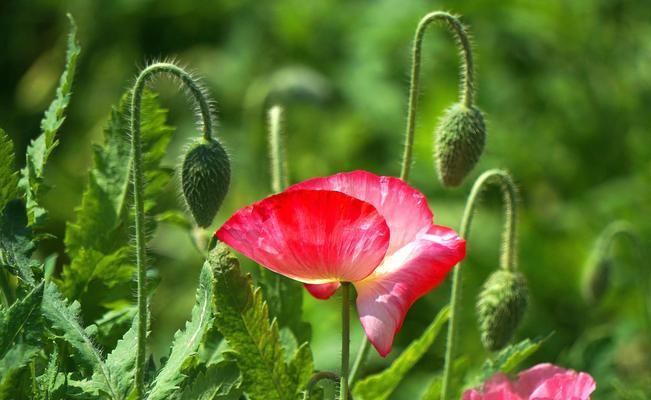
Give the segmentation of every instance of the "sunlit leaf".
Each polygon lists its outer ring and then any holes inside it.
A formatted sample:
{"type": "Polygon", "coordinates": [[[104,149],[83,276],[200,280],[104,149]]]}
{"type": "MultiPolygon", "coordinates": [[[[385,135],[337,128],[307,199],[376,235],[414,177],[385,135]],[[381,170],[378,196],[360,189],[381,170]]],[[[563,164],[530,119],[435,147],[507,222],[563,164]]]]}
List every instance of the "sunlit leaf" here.
{"type": "Polygon", "coordinates": [[[181,400],[236,400],[240,399],[242,393],[240,388],[241,380],[240,373],[235,363],[227,361],[223,361],[209,366],[205,372],[201,372],[185,389],[182,393],[181,400]]]}

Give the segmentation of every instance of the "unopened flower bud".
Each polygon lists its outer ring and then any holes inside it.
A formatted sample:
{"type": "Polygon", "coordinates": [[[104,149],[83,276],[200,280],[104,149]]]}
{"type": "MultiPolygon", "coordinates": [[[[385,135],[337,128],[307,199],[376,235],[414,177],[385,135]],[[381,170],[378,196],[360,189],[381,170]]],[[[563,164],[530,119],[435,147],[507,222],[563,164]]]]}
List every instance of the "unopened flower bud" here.
{"type": "Polygon", "coordinates": [[[613,267],[613,263],[611,259],[607,258],[593,256],[588,260],[587,272],[583,284],[583,293],[586,300],[592,303],[598,302],[603,296],[608,288],[609,281],[611,276],[611,272],[613,267]]]}
{"type": "Polygon", "coordinates": [[[229,157],[220,143],[215,139],[209,139],[201,138],[190,146],[183,161],[181,178],[184,197],[189,208],[199,227],[204,227],[210,226],[229,189],[231,171],[229,157]]]}
{"type": "Polygon", "coordinates": [[[526,310],[528,293],[526,281],[522,274],[505,270],[498,270],[487,279],[478,298],[477,308],[481,338],[485,348],[491,351],[496,351],[503,348],[513,336],[526,310]]]}
{"type": "Polygon", "coordinates": [[[480,110],[474,106],[468,107],[461,103],[457,103],[448,109],[436,128],[436,142],[434,150],[437,170],[441,183],[447,187],[455,187],[460,185],[479,160],[484,149],[486,138],[486,128],[483,116],[480,110]]]}

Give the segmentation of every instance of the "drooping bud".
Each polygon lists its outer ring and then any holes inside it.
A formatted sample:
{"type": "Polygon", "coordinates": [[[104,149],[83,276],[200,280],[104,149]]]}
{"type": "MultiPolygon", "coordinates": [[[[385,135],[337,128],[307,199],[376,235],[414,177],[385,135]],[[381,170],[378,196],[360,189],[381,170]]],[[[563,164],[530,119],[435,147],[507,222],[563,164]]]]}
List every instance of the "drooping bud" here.
{"type": "Polygon", "coordinates": [[[601,299],[607,290],[613,267],[613,261],[608,257],[600,257],[594,253],[588,260],[586,269],[587,273],[584,277],[583,284],[583,293],[584,297],[588,302],[595,303],[601,299]]]}
{"type": "Polygon", "coordinates": [[[486,281],[478,298],[477,309],[481,339],[486,349],[492,351],[496,351],[504,348],[514,334],[526,310],[528,299],[528,291],[526,281],[523,275],[517,272],[500,269],[492,274],[486,281]]]}
{"type": "Polygon", "coordinates": [[[228,191],[231,173],[229,156],[217,139],[206,139],[202,137],[189,147],[183,162],[181,175],[183,192],[186,203],[196,221],[197,225],[204,228],[210,226],[228,191]]]}
{"type": "Polygon", "coordinates": [[[485,146],[486,136],[486,128],[482,112],[475,106],[468,107],[462,103],[457,103],[448,109],[440,121],[436,129],[435,147],[434,151],[439,178],[442,184],[447,187],[455,187],[460,185],[479,160],[485,146]]]}

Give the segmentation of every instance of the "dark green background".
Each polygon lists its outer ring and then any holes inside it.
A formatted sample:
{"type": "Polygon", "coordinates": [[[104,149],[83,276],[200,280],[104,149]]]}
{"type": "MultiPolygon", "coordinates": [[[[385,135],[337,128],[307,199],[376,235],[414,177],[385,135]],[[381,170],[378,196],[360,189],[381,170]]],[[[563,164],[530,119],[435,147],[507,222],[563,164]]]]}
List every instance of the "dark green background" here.
{"type": "MultiPolygon", "coordinates": [[[[489,133],[486,151],[478,167],[461,189],[443,190],[434,174],[431,152],[433,129],[442,111],[456,100],[458,85],[458,55],[448,31],[436,26],[425,37],[421,103],[416,139],[415,162],[410,182],[427,195],[438,222],[457,228],[471,182],[484,168],[509,168],[520,187],[519,264],[530,282],[531,306],[517,337],[536,337],[555,332],[531,362],[544,360],[591,372],[600,384],[596,399],[643,398],[612,392],[617,387],[651,393],[651,344],[644,324],[642,282],[649,279],[648,260],[641,261],[627,243],[614,246],[616,262],[608,293],[599,305],[588,305],[580,295],[582,268],[597,235],[613,219],[631,220],[647,246],[651,229],[651,6],[644,0],[455,1],[451,2],[385,0],[377,1],[158,1],[29,1],[5,0],[0,3],[0,124],[14,139],[21,164],[27,141],[37,135],[40,118],[50,99],[62,67],[67,11],[78,21],[82,53],[68,118],[60,134],[61,143],[46,174],[53,187],[46,199],[52,218],[47,228],[61,238],[86,182],[91,143],[101,141],[101,130],[110,110],[146,62],[172,57],[201,76],[217,103],[220,136],[233,158],[233,185],[215,227],[235,210],[270,193],[264,126],[264,100],[268,87],[294,81],[308,84],[310,91],[280,98],[287,106],[286,128],[292,181],[360,168],[386,175],[399,174],[409,77],[411,40],[418,20],[428,11],[442,9],[461,14],[473,33],[477,66],[477,104],[486,113],[489,133]]],[[[162,282],[154,297],[152,342],[157,356],[164,356],[173,333],[189,315],[201,260],[184,233],[173,226],[162,226],[152,244],[162,282]]],[[[477,217],[468,246],[461,350],[477,366],[485,355],[479,344],[473,304],[479,285],[498,263],[501,222],[498,194],[489,191],[477,217]]],[[[319,302],[307,298],[305,317],[313,323],[317,368],[336,369],[339,351],[337,301],[319,302]]],[[[167,163],[176,165],[183,146],[196,132],[186,97],[177,95],[175,86],[162,82],[155,85],[178,131],[167,163]]],[[[413,306],[389,360],[423,330],[446,300],[450,289],[448,282],[413,306]]],[[[443,342],[439,341],[394,398],[410,400],[442,365],[443,342]]],[[[170,186],[167,203],[178,203],[178,189],[170,186]]],[[[61,250],[60,240],[49,240],[45,251],[61,250]]],[[[387,362],[374,356],[370,368],[377,369],[387,362]]],[[[362,334],[356,322],[353,349],[362,334]]]]}

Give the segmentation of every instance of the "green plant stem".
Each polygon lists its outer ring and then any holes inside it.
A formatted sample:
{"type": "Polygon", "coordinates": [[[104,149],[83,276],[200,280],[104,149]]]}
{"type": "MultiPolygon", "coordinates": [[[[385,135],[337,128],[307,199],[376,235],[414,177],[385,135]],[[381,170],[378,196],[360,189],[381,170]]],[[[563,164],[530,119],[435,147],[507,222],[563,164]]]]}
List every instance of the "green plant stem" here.
{"type": "MultiPolygon", "coordinates": [[[[509,173],[503,170],[494,169],[484,172],[475,182],[466,203],[461,223],[460,236],[466,240],[468,239],[474,213],[480,194],[486,185],[497,181],[503,194],[506,218],[503,235],[504,241],[501,251],[502,267],[511,270],[515,267],[516,209],[516,188],[509,173]]],[[[456,349],[458,330],[458,322],[461,305],[462,279],[462,262],[454,268],[452,284],[450,319],[449,318],[442,390],[442,400],[451,400],[453,395],[451,386],[452,380],[452,370],[456,349]]]]}
{"type": "Polygon", "coordinates": [[[461,51],[464,62],[463,67],[463,83],[460,97],[462,102],[468,107],[472,106],[474,94],[474,66],[469,36],[465,28],[458,18],[446,12],[437,11],[427,14],[420,22],[417,27],[413,43],[411,77],[409,93],[408,114],[401,173],[400,178],[406,182],[409,176],[412,159],[412,152],[417,115],[421,62],[422,43],[427,27],[433,22],[445,22],[455,35],[461,51]]]}
{"type": "Polygon", "coordinates": [[[3,295],[3,299],[6,306],[8,309],[12,305],[15,299],[9,280],[6,270],[2,270],[0,273],[0,289],[3,295]]]}
{"type": "Polygon", "coordinates": [[[146,358],[146,338],[148,323],[148,311],[146,285],[146,250],[145,227],[143,158],[140,127],[142,98],[145,87],[152,77],[159,74],[167,74],[179,78],[184,85],[188,88],[198,103],[202,118],[203,137],[209,141],[212,137],[213,123],[210,105],[204,92],[191,75],[174,64],[168,63],[154,63],[143,70],[139,75],[135,83],[131,94],[130,125],[134,194],[135,222],[135,233],[137,276],[138,335],[136,367],[136,395],[138,399],[142,399],[145,393],[144,379],[146,358]]]}
{"type": "Polygon", "coordinates": [[[286,152],[286,145],[282,130],[283,107],[275,105],[268,110],[268,122],[269,126],[268,133],[269,151],[271,167],[271,184],[273,192],[278,193],[287,188],[289,184],[288,177],[288,170],[286,152]]]}
{"type": "Polygon", "coordinates": [[[340,400],[348,400],[349,398],[348,380],[349,370],[349,358],[350,336],[350,282],[342,282],[341,288],[342,292],[342,353],[340,387],[340,400]]]}
{"type": "Polygon", "coordinates": [[[362,368],[367,358],[370,348],[370,342],[364,334],[355,360],[352,367],[349,379],[349,385],[352,386],[362,373],[362,368]]]}

